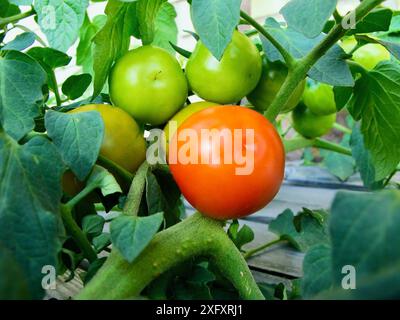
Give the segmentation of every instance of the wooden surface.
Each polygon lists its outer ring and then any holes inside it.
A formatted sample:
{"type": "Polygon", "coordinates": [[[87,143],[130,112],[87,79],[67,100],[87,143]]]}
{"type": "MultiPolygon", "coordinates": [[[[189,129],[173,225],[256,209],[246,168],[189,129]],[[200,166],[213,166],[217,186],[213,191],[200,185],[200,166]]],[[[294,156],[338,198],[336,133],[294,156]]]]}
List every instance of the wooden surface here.
{"type": "MultiPolygon", "coordinates": [[[[272,203],[259,212],[240,221],[241,225],[246,224],[254,230],[255,238],[253,242],[245,246],[245,249],[251,249],[276,239],[276,235],[268,230],[268,223],[286,209],[291,209],[295,214],[304,207],[312,209],[329,209],[336,194],[339,190],[353,190],[350,192],[362,192],[363,188],[359,178],[357,176],[353,177],[346,183],[342,183],[321,168],[309,167],[305,169],[292,169],[289,165],[286,171],[286,177],[285,182],[280,191],[272,203]]],[[[250,258],[248,261],[249,266],[257,282],[263,283],[276,284],[282,282],[288,285],[291,279],[297,278],[302,276],[302,265],[304,254],[299,252],[287,245],[283,244],[278,244],[250,258]]],[[[68,275],[59,278],[57,284],[57,289],[54,291],[49,291],[47,298],[64,299],[70,299],[80,291],[83,285],[78,275],[70,282],[64,283],[68,275]]],[[[195,210],[187,204],[187,213],[190,214],[195,210]]]]}

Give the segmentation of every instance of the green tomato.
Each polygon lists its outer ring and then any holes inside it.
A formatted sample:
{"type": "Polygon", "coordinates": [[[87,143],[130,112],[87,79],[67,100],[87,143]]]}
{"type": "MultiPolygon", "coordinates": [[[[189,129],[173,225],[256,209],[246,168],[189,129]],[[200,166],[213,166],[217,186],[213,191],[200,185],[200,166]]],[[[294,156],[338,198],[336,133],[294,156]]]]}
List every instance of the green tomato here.
{"type": "Polygon", "coordinates": [[[256,86],[260,78],[262,70],[262,60],[259,52],[257,48],[248,37],[237,31],[234,31],[231,42],[227,47],[220,62],[216,59],[201,41],[199,41],[186,66],[186,73],[190,87],[198,96],[205,100],[225,104],[235,103],[239,101],[253,90],[256,86]]]}
{"type": "MultiPolygon", "coordinates": [[[[383,61],[391,59],[391,55],[389,51],[383,46],[379,44],[375,43],[370,43],[361,47],[354,52],[352,58],[353,60],[365,68],[365,69],[370,70],[374,69],[376,65],[383,61]]],[[[357,40],[353,37],[349,37],[341,42],[341,46],[347,53],[351,52],[353,48],[357,45],[357,40]]]]}
{"type": "Polygon", "coordinates": [[[332,114],[337,112],[336,104],[335,99],[333,87],[327,84],[317,82],[310,80],[307,85],[304,92],[303,97],[303,101],[306,106],[310,109],[310,111],[316,115],[322,116],[332,114]]]}
{"type": "Polygon", "coordinates": [[[168,121],[185,103],[188,93],[188,88],[186,79],[182,70],[177,60],[171,55],[163,49],[151,46],[143,46],[129,52],[120,59],[117,62],[113,68],[110,77],[110,96],[113,104],[125,110],[138,121],[155,125],[159,125],[168,121]]]}
{"type": "MultiPolygon", "coordinates": [[[[262,111],[267,110],[277,95],[287,76],[288,70],[286,66],[280,62],[275,63],[264,63],[261,77],[257,86],[247,97],[249,101],[257,110],[262,111]]],[[[301,81],[293,92],[286,107],[281,110],[281,113],[286,113],[292,111],[300,101],[305,88],[306,80],[301,81]]]]}
{"type": "Polygon", "coordinates": [[[293,126],[296,131],[303,136],[310,139],[316,138],[324,135],[328,133],[332,129],[334,124],[336,120],[336,114],[332,114],[323,116],[318,116],[313,113],[301,102],[294,110],[292,113],[293,126]]]}

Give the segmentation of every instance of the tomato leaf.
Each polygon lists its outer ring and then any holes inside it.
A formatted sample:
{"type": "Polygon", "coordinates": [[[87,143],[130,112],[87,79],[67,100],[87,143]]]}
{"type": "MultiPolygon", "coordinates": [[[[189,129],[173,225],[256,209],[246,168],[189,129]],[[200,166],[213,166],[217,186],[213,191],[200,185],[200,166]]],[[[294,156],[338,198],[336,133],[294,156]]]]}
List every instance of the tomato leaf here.
{"type": "Polygon", "coordinates": [[[105,220],[102,216],[98,215],[88,215],[83,218],[82,223],[82,228],[83,232],[89,236],[91,238],[99,236],[102,232],[104,227],[105,221],[105,220]]]}
{"type": "Polygon", "coordinates": [[[25,32],[15,37],[12,41],[8,43],[3,47],[2,46],[1,50],[12,50],[21,51],[31,46],[35,41],[36,37],[34,33],[30,32],[25,32]]]}
{"type": "MultiPolygon", "coordinates": [[[[154,41],[156,32],[156,21],[162,8],[167,0],[137,0],[136,12],[138,20],[139,30],[143,45],[147,45],[152,43],[154,41]]],[[[161,16],[161,20],[168,17],[164,14],[170,15],[172,11],[165,6],[163,16],[161,16]]]]}
{"type": "Polygon", "coordinates": [[[124,215],[119,216],[111,222],[111,237],[113,245],[117,248],[126,260],[131,263],[145,249],[159,229],[164,219],[162,212],[145,217],[139,217],[124,215]]]}
{"type": "Polygon", "coordinates": [[[280,12],[284,17],[289,27],[304,35],[309,38],[316,38],[322,31],[326,22],[332,15],[337,5],[337,0],[291,0],[281,10],[280,12]]]}
{"type": "Polygon", "coordinates": [[[381,180],[393,172],[400,161],[400,97],[398,93],[400,90],[400,65],[394,62],[381,62],[375,69],[361,77],[356,83],[354,94],[347,107],[355,120],[362,119],[361,126],[361,131],[364,137],[365,146],[371,153],[375,168],[375,181],[381,180]]]}
{"type": "Polygon", "coordinates": [[[353,127],[350,144],[352,151],[353,156],[355,160],[365,187],[369,189],[374,190],[383,188],[383,181],[376,181],[376,171],[374,163],[372,157],[371,153],[366,149],[363,136],[358,125],[353,127]]]}
{"type": "Polygon", "coordinates": [[[277,234],[280,238],[288,241],[292,246],[301,251],[304,252],[315,245],[322,243],[328,242],[328,240],[325,223],[321,223],[321,221],[314,216],[310,210],[304,210],[295,217],[291,210],[287,209],[274,220],[269,223],[269,230],[277,234]],[[296,227],[297,224],[298,230],[296,227]]]}
{"type": "MultiPolygon", "coordinates": [[[[20,13],[20,9],[14,4],[11,2],[7,0],[0,0],[0,17],[9,17],[17,14],[20,13]]],[[[14,0],[14,2],[17,1],[19,0],[14,0]]]]}
{"type": "MultiPolygon", "coordinates": [[[[346,53],[338,45],[334,45],[311,69],[308,73],[309,77],[317,81],[322,82],[336,86],[351,87],[354,85],[354,81],[348,65],[344,59],[346,53]]],[[[278,22],[272,18],[268,18],[265,23],[265,27],[278,42],[296,58],[299,59],[303,57],[313,49],[325,36],[322,34],[313,39],[308,38],[302,34],[289,28],[282,28],[278,22]]],[[[280,60],[280,61],[284,61],[283,57],[271,43],[265,37],[261,37],[264,50],[268,59],[273,62],[280,60]]]]}
{"type": "Polygon", "coordinates": [[[330,289],[332,285],[333,280],[332,275],[332,266],[331,247],[326,244],[321,244],[313,247],[308,251],[304,259],[303,264],[303,270],[304,276],[301,282],[301,287],[302,297],[306,299],[312,298],[319,293],[326,290],[330,289]]]}
{"type": "Polygon", "coordinates": [[[18,6],[23,6],[21,5],[27,6],[32,4],[33,0],[8,0],[10,3],[18,6]]]}
{"type": "Polygon", "coordinates": [[[94,46],[93,51],[94,88],[93,96],[92,99],[95,99],[101,92],[107,79],[108,75],[113,64],[118,58],[122,56],[129,50],[130,38],[133,33],[133,27],[137,18],[136,17],[136,2],[130,3],[125,3],[115,0],[109,0],[105,12],[107,16],[107,21],[103,28],[99,31],[93,39],[94,46]]]}
{"type": "Polygon", "coordinates": [[[111,237],[109,233],[101,233],[101,234],[93,238],[92,241],[94,247],[97,253],[99,253],[109,246],[111,243],[111,237]]]}
{"type": "Polygon", "coordinates": [[[91,83],[93,77],[89,74],[84,74],[86,73],[78,75],[73,75],[67,79],[64,83],[62,87],[62,91],[70,100],[74,100],[82,96],[87,89],[91,83]]]}
{"type": "Polygon", "coordinates": [[[97,159],[102,142],[104,131],[104,126],[103,121],[100,115],[97,111],[84,112],[80,113],[65,113],[49,110],[45,116],[45,124],[49,137],[51,137],[62,157],[64,162],[74,172],[78,179],[82,181],[87,177],[91,170],[97,159]]]}
{"type": "MultiPolygon", "coordinates": [[[[2,190],[0,200],[0,241],[12,255],[26,277],[29,291],[29,296],[34,299],[42,299],[43,291],[41,283],[43,277],[42,270],[43,266],[53,266],[57,269],[57,255],[61,248],[61,237],[65,237],[60,217],[59,208],[62,194],[61,185],[61,176],[65,169],[54,145],[50,143],[48,139],[41,137],[35,137],[22,146],[3,133],[0,136],[0,190],[2,190]]],[[[6,278],[12,275],[14,268],[8,268],[1,278],[6,278]]]]}
{"type": "Polygon", "coordinates": [[[222,1],[218,0],[192,0],[191,9],[192,20],[196,31],[203,43],[218,60],[220,60],[226,48],[230,42],[235,28],[238,24],[240,19],[240,10],[241,0],[222,1]]]}
{"type": "Polygon", "coordinates": [[[358,34],[363,33],[369,33],[381,31],[388,31],[390,26],[393,14],[392,10],[388,8],[377,8],[372,11],[363,19],[357,23],[355,29],[350,29],[347,34],[348,35],[358,34]]]}
{"type": "Polygon", "coordinates": [[[236,220],[234,220],[228,229],[228,235],[234,243],[239,250],[241,250],[244,245],[253,241],[254,239],[254,233],[252,229],[246,225],[243,225],[239,230],[239,222],[236,220]]]}
{"type": "Polygon", "coordinates": [[[170,53],[175,54],[175,50],[170,43],[175,44],[177,43],[177,39],[178,31],[175,19],[177,15],[174,6],[168,2],[164,2],[161,6],[157,14],[154,24],[155,25],[154,36],[152,43],[154,45],[165,49],[169,51],[170,53]]]}
{"type": "Polygon", "coordinates": [[[90,0],[60,0],[56,1],[50,0],[35,0],[34,7],[38,17],[38,22],[43,32],[46,36],[52,48],[65,52],[74,44],[78,37],[80,28],[84,20],[86,10],[90,0]]]}
{"type": "Polygon", "coordinates": [[[118,183],[113,175],[106,169],[100,166],[95,165],[88,178],[86,182],[87,185],[92,184],[96,185],[100,189],[103,196],[108,196],[117,193],[123,193],[118,183]]]}
{"type": "Polygon", "coordinates": [[[46,75],[44,71],[38,63],[28,56],[17,51],[8,51],[0,61],[0,122],[5,131],[15,139],[18,140],[35,127],[34,118],[40,115],[38,105],[44,100],[42,89],[46,82],[46,75]]]}

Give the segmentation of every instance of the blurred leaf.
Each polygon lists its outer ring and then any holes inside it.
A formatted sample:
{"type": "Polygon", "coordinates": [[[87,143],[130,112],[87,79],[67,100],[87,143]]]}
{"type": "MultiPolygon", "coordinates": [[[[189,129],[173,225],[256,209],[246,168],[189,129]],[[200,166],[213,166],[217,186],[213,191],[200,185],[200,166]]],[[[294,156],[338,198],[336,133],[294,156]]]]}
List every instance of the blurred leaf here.
{"type": "Polygon", "coordinates": [[[119,216],[111,222],[111,236],[113,245],[117,248],[126,260],[131,263],[147,246],[153,238],[159,229],[164,219],[162,212],[145,217],[140,217],[124,215],[119,216]]]}
{"type": "Polygon", "coordinates": [[[309,38],[315,38],[321,33],[328,19],[332,16],[337,4],[337,0],[291,0],[281,10],[280,12],[284,17],[289,27],[303,34],[309,38]]]}
{"type": "Polygon", "coordinates": [[[86,274],[85,275],[84,280],[84,284],[87,285],[90,281],[96,274],[98,271],[103,265],[107,259],[107,257],[104,257],[100,258],[91,263],[86,274]]]}
{"type": "Polygon", "coordinates": [[[151,44],[163,48],[169,51],[170,53],[175,54],[175,50],[170,43],[175,44],[177,43],[177,39],[178,31],[177,26],[175,20],[176,16],[176,12],[174,6],[168,2],[164,2],[161,6],[157,14],[156,18],[154,22],[155,27],[154,34],[154,38],[151,44]]]}
{"type": "Polygon", "coordinates": [[[356,28],[348,31],[347,35],[351,35],[363,33],[369,33],[381,31],[386,31],[390,28],[393,12],[390,8],[377,8],[372,11],[363,19],[356,24],[356,28]]]}
{"type": "Polygon", "coordinates": [[[1,192],[0,203],[0,242],[13,256],[27,278],[28,289],[30,297],[34,299],[40,299],[44,296],[41,282],[43,277],[42,270],[43,266],[49,265],[57,268],[57,255],[61,248],[61,238],[64,234],[59,212],[62,193],[61,186],[61,176],[65,169],[55,147],[44,137],[35,137],[22,146],[3,133],[0,136],[0,188],[1,192]]]}
{"type": "Polygon", "coordinates": [[[241,0],[222,1],[216,0],[192,0],[191,9],[191,16],[194,27],[201,40],[204,44],[217,59],[220,60],[226,48],[231,41],[234,30],[238,24],[240,19],[240,10],[241,0]]]}
{"type": "MultiPolygon", "coordinates": [[[[3,18],[12,16],[17,14],[21,12],[20,11],[18,7],[11,2],[7,0],[0,0],[0,17],[4,17],[3,18]]],[[[15,1],[17,0],[13,0],[15,1]]]]}
{"type": "Polygon", "coordinates": [[[108,196],[117,193],[123,193],[118,183],[113,175],[106,169],[100,166],[95,165],[89,176],[87,180],[87,185],[92,184],[97,186],[100,190],[103,196],[108,196]]]}
{"type": "Polygon", "coordinates": [[[93,77],[89,74],[81,74],[79,75],[73,75],[67,79],[64,83],[62,87],[62,91],[70,100],[74,100],[82,96],[87,89],[91,83],[93,77]]]}
{"type": "Polygon", "coordinates": [[[169,6],[165,4],[167,0],[137,0],[136,12],[137,16],[140,35],[143,45],[148,45],[154,42],[156,31],[156,22],[158,18],[159,29],[165,21],[162,22],[163,19],[168,19],[168,16],[171,15],[171,9],[168,9],[169,6]],[[164,6],[164,13],[160,13],[163,6],[164,6]]]}
{"type": "Polygon", "coordinates": [[[92,239],[93,245],[97,253],[99,253],[109,246],[111,243],[111,237],[109,233],[101,233],[101,234],[97,236],[92,239]]]}
{"type": "Polygon", "coordinates": [[[7,51],[2,59],[0,59],[0,90],[1,94],[0,103],[0,122],[5,131],[15,139],[19,140],[26,134],[33,129],[35,125],[34,118],[39,116],[39,111],[38,104],[44,100],[42,89],[46,82],[46,74],[38,63],[28,56],[18,51],[7,51]]]}
{"type": "Polygon", "coordinates": [[[84,180],[90,172],[97,159],[103,138],[104,125],[100,114],[96,111],[73,113],[65,113],[49,110],[45,116],[45,123],[49,137],[53,140],[61,155],[64,161],[68,166],[73,171],[80,181],[84,180]]]}
{"type": "Polygon", "coordinates": [[[105,221],[105,220],[102,216],[98,215],[88,215],[83,218],[82,223],[82,229],[90,238],[97,237],[102,233],[104,227],[105,221]]]}
{"type": "Polygon", "coordinates": [[[46,36],[52,48],[65,52],[74,44],[78,37],[80,28],[84,20],[86,10],[90,0],[60,0],[56,1],[48,0],[35,0],[34,7],[38,17],[38,22],[43,32],[46,36]]]}
{"type": "Polygon", "coordinates": [[[3,47],[2,46],[1,50],[12,50],[21,51],[31,46],[35,41],[36,37],[34,33],[30,32],[25,32],[15,37],[12,41],[8,43],[3,47]]]}
{"type": "Polygon", "coordinates": [[[239,230],[239,222],[235,219],[231,224],[228,230],[228,234],[231,239],[239,250],[241,250],[244,245],[253,241],[254,239],[254,233],[252,229],[246,225],[244,225],[239,230]]]}

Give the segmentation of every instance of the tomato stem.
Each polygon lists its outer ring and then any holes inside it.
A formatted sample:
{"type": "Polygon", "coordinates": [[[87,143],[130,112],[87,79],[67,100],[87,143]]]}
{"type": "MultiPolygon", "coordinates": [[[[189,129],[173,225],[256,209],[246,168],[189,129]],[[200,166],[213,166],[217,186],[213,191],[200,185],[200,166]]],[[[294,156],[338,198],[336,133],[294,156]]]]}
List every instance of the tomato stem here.
{"type": "Polygon", "coordinates": [[[272,36],[269,32],[254,19],[245,12],[241,10],[240,15],[241,17],[251,25],[260,33],[272,43],[274,47],[278,50],[283,57],[286,63],[288,68],[291,69],[293,65],[294,65],[296,61],[292,55],[272,36]]]}
{"type": "Polygon", "coordinates": [[[264,298],[251,273],[243,256],[230,239],[224,230],[221,222],[208,218],[197,213],[183,221],[157,234],[147,247],[134,262],[128,263],[114,247],[106,262],[96,275],[76,298],[85,300],[108,299],[125,299],[137,297],[147,285],[159,276],[171,268],[196,256],[209,257],[226,278],[233,284],[243,299],[264,299],[264,298]]]}
{"type": "Polygon", "coordinates": [[[77,224],[72,215],[70,207],[65,205],[61,205],[61,214],[64,225],[67,230],[73,239],[82,251],[85,257],[89,262],[93,262],[97,259],[97,255],[86,236],[77,224]]]}
{"type": "Polygon", "coordinates": [[[284,240],[280,238],[277,239],[269,242],[268,242],[260,246],[250,250],[246,251],[243,255],[244,258],[247,259],[260,252],[276,244],[283,242],[284,240]]]}
{"type": "Polygon", "coordinates": [[[123,214],[137,216],[145,187],[146,181],[146,177],[149,167],[148,161],[144,161],[137,171],[135,176],[133,179],[123,210],[123,214]]]}
{"type": "Polygon", "coordinates": [[[335,123],[333,126],[333,128],[337,130],[346,134],[351,134],[352,132],[352,130],[338,123],[335,123]]]}
{"type": "Polygon", "coordinates": [[[273,122],[280,112],[287,104],[292,93],[300,82],[306,77],[309,71],[316,62],[334,45],[347,33],[348,29],[345,29],[341,22],[350,15],[355,13],[356,18],[356,22],[361,20],[373,9],[385,0],[363,0],[360,4],[353,12],[351,12],[338,23],[335,26],[321,42],[317,45],[304,57],[295,63],[294,67],[289,72],[288,76],[274,100],[264,114],[266,118],[273,122]]]}
{"type": "Polygon", "coordinates": [[[35,14],[35,13],[34,9],[32,9],[28,11],[23,13],[20,13],[16,15],[4,18],[0,18],[0,28],[2,28],[7,25],[11,23],[17,22],[23,19],[31,16],[35,14]]]}
{"type": "Polygon", "coordinates": [[[340,145],[336,143],[332,142],[319,138],[313,139],[309,139],[302,137],[299,137],[288,140],[283,140],[284,144],[286,153],[292,152],[301,149],[308,147],[314,147],[322,149],[331,151],[345,155],[352,156],[351,150],[340,145]]]}
{"type": "Polygon", "coordinates": [[[129,183],[131,183],[133,179],[134,176],[128,171],[111,160],[101,155],[98,156],[98,160],[97,162],[101,165],[107,168],[111,169],[116,172],[119,176],[129,183]]]}
{"type": "Polygon", "coordinates": [[[318,138],[314,140],[314,142],[313,146],[317,148],[323,149],[331,151],[345,155],[352,156],[352,154],[351,150],[340,145],[320,138],[318,138]]]}

